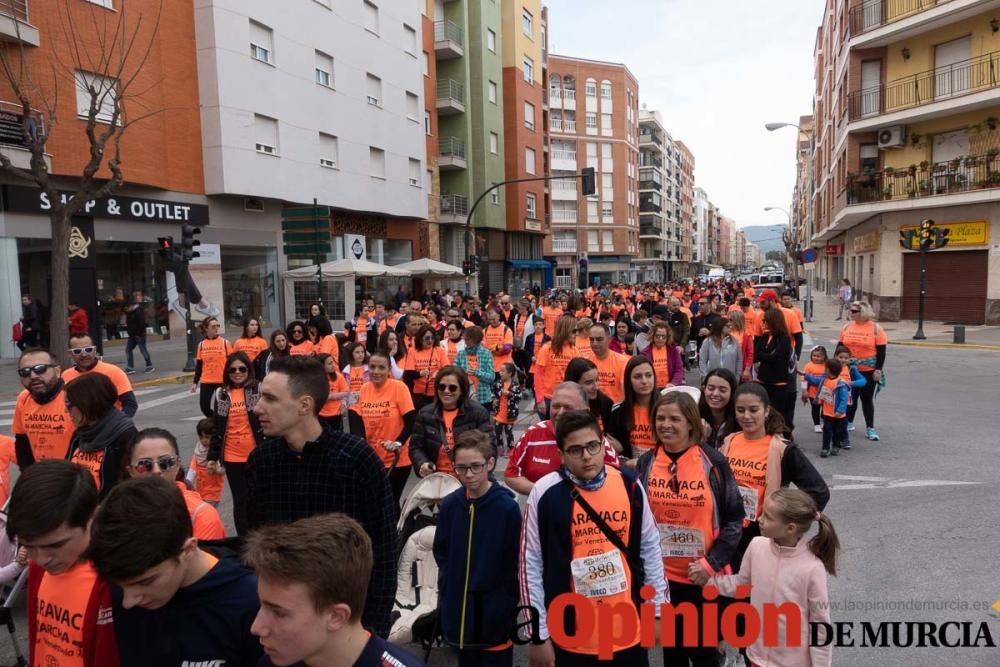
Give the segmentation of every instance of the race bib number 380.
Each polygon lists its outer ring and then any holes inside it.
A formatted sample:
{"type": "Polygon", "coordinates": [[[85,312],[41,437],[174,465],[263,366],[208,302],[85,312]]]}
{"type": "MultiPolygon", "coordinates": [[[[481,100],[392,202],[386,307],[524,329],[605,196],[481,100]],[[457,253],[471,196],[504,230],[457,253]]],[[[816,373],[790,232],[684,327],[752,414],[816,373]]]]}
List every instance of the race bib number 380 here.
{"type": "Polygon", "coordinates": [[[628,585],[620,552],[618,549],[596,555],[583,557],[572,560],[571,567],[574,583],[575,592],[586,597],[604,597],[628,591],[628,585]]]}
{"type": "Polygon", "coordinates": [[[699,558],[704,556],[704,538],[700,530],[684,526],[669,524],[658,524],[661,540],[661,548],[664,557],[699,558]]]}

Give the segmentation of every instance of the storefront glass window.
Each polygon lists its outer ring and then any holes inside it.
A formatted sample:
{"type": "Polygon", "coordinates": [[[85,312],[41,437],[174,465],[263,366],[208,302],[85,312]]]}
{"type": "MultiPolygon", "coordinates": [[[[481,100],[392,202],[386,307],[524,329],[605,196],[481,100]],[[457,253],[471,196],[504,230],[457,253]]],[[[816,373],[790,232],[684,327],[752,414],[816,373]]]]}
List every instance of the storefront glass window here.
{"type": "Polygon", "coordinates": [[[241,247],[224,245],[221,250],[224,311],[227,321],[227,331],[241,332],[244,318],[253,317],[260,318],[262,330],[267,331],[282,325],[279,307],[279,286],[277,256],[275,249],[241,247]]]}

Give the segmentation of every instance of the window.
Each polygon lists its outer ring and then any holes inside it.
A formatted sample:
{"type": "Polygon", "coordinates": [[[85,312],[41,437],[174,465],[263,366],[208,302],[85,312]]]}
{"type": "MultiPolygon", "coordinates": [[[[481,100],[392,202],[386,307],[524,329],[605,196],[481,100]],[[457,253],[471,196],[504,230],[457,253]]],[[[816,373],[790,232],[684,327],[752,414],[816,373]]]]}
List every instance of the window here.
{"type": "Polygon", "coordinates": [[[598,241],[598,231],[587,231],[588,243],[588,251],[593,252],[598,252],[600,249],[598,241]]]}
{"type": "Polygon", "coordinates": [[[612,129],[612,114],[601,113],[601,124],[602,130],[609,131],[612,129]]]}
{"type": "Polygon", "coordinates": [[[536,153],[534,149],[529,148],[525,148],[525,153],[526,173],[531,175],[535,175],[536,163],[536,153]]]}
{"type": "Polygon", "coordinates": [[[524,81],[530,84],[534,82],[533,74],[533,70],[534,64],[532,59],[526,56],[525,55],[523,62],[523,77],[524,81]]]}
{"type": "Polygon", "coordinates": [[[497,101],[497,84],[492,81],[488,81],[488,101],[496,105],[497,101]]]}
{"type": "Polygon", "coordinates": [[[589,141],[586,145],[587,155],[588,158],[596,158],[598,153],[597,150],[597,144],[589,141]]]}
{"type": "Polygon", "coordinates": [[[420,177],[421,173],[421,165],[419,159],[409,158],[409,185],[412,187],[421,187],[420,177]]]}
{"type": "Polygon", "coordinates": [[[250,52],[252,58],[261,62],[269,64],[273,64],[273,31],[268,27],[255,21],[250,20],[249,24],[250,28],[250,52]]]}
{"type": "Polygon", "coordinates": [[[377,35],[379,31],[379,20],[378,7],[367,0],[364,0],[364,25],[365,29],[377,35]]]}
{"type": "Polygon", "coordinates": [[[104,7],[108,9],[114,9],[112,0],[87,0],[87,1],[100,6],[104,7]]]}
{"type": "Polygon", "coordinates": [[[99,104],[95,118],[97,122],[110,123],[114,116],[115,106],[115,99],[117,95],[117,83],[113,79],[78,70],[75,74],[76,84],[77,107],[78,117],[89,118],[91,103],[99,104]]]}
{"type": "Polygon", "coordinates": [[[278,120],[262,115],[254,114],[254,130],[255,148],[258,153],[270,155],[278,155],[278,120]]]}
{"type": "Polygon", "coordinates": [[[490,131],[489,142],[490,152],[495,155],[498,154],[499,138],[498,134],[490,131]]]}
{"type": "Polygon", "coordinates": [[[417,49],[417,37],[415,29],[408,25],[404,24],[403,26],[404,32],[404,51],[410,55],[416,57],[417,49]]]}
{"type": "Polygon", "coordinates": [[[588,79],[585,84],[585,93],[587,97],[596,97],[597,91],[596,81],[592,79],[588,79]]]}
{"type": "Polygon", "coordinates": [[[613,191],[613,174],[605,172],[601,174],[601,182],[602,190],[605,194],[605,197],[608,198],[607,194],[613,191]]]}
{"type": "Polygon", "coordinates": [[[602,143],[601,148],[602,158],[608,160],[612,159],[612,145],[609,143],[602,143]]]}
{"type": "Polygon", "coordinates": [[[329,55],[317,50],[315,53],[315,80],[317,84],[330,88],[334,88],[334,63],[333,58],[329,55]]]}
{"type": "Polygon", "coordinates": [[[419,100],[417,95],[407,91],[406,94],[406,110],[407,118],[415,122],[419,122],[419,100]]]}
{"type": "Polygon", "coordinates": [[[598,222],[598,203],[595,201],[587,201],[587,221],[593,223],[598,222]]]}
{"type": "Polygon", "coordinates": [[[488,28],[487,30],[487,47],[490,52],[496,53],[496,33],[488,28]]]}
{"type": "Polygon", "coordinates": [[[370,176],[374,178],[385,179],[385,154],[384,150],[374,147],[370,147],[370,176]]]}
{"type": "Polygon", "coordinates": [[[878,169],[878,162],[879,152],[876,144],[862,144],[860,147],[860,164],[862,174],[873,172],[878,169]]]}
{"type": "Polygon", "coordinates": [[[613,250],[614,246],[613,237],[613,232],[609,231],[602,231],[602,241],[603,249],[607,251],[613,250]]]}
{"type": "Polygon", "coordinates": [[[604,201],[601,206],[602,219],[604,223],[611,223],[613,218],[613,203],[609,201],[604,201]]]}
{"type": "Polygon", "coordinates": [[[597,117],[596,113],[587,112],[585,115],[585,124],[587,128],[591,128],[596,129],[597,125],[597,117]]]}
{"type": "Polygon", "coordinates": [[[369,105],[380,107],[381,105],[381,79],[369,73],[367,75],[367,101],[369,105]]]}
{"type": "Polygon", "coordinates": [[[603,100],[612,100],[612,84],[604,80],[601,84],[601,96],[603,100]]]}
{"type": "Polygon", "coordinates": [[[533,131],[535,127],[535,109],[533,105],[528,102],[524,102],[524,109],[525,119],[524,121],[525,127],[533,131]]]}
{"type": "Polygon", "coordinates": [[[499,189],[494,189],[496,190],[491,191],[491,203],[495,205],[500,205],[500,194],[499,189]]]}
{"type": "Polygon", "coordinates": [[[533,16],[529,11],[525,9],[522,14],[522,30],[525,35],[529,37],[533,37],[533,16]]]}
{"type": "Polygon", "coordinates": [[[537,218],[536,209],[536,195],[532,193],[526,193],[526,217],[533,220],[537,218]]]}
{"type": "Polygon", "coordinates": [[[323,133],[319,133],[319,138],[320,156],[319,161],[321,166],[328,168],[336,169],[338,165],[338,140],[336,136],[323,133]]]}
{"type": "Polygon", "coordinates": [[[422,59],[423,75],[428,78],[430,74],[430,70],[429,63],[430,61],[428,52],[424,51],[422,54],[422,59]]]}
{"type": "Polygon", "coordinates": [[[432,135],[432,119],[430,111],[425,110],[424,118],[425,134],[428,136],[432,135]]]}

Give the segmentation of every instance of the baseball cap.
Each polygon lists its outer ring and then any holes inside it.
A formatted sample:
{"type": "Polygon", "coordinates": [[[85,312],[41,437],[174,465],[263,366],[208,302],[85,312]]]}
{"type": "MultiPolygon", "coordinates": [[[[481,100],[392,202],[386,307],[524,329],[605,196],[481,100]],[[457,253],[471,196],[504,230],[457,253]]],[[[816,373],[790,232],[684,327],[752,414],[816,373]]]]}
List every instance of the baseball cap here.
{"type": "Polygon", "coordinates": [[[767,300],[777,302],[779,298],[776,292],[772,289],[764,289],[758,297],[758,301],[763,301],[767,300]]]}

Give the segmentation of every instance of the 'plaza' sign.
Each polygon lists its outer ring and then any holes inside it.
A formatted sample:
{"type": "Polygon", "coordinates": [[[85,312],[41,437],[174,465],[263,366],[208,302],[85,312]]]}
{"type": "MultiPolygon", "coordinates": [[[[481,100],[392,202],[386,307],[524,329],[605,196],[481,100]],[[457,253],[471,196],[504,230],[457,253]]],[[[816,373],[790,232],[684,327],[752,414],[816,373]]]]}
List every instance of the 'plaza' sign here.
{"type": "MultiPolygon", "coordinates": [[[[204,205],[164,200],[119,196],[112,196],[88,201],[78,214],[95,218],[144,222],[165,222],[186,223],[198,225],[207,225],[209,221],[208,206],[204,205]]],[[[5,211],[23,213],[46,214],[51,210],[52,202],[46,193],[34,188],[6,184],[3,188],[3,207],[5,211]]],[[[60,194],[64,202],[71,197],[73,193],[65,192],[60,194]]]]}

